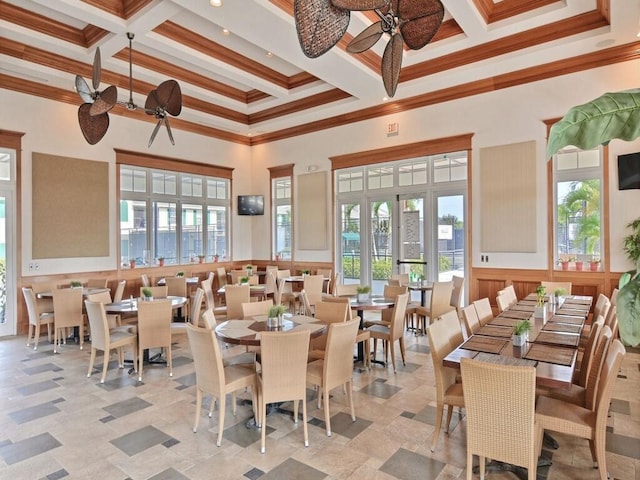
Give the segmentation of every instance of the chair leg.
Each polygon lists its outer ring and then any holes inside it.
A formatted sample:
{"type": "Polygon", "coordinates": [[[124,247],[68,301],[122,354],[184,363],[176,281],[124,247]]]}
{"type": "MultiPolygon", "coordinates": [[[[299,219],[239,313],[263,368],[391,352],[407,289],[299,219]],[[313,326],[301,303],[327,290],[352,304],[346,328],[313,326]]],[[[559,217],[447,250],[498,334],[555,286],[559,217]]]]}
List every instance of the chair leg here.
{"type": "Polygon", "coordinates": [[[101,383],[104,383],[108,367],[108,365],[110,358],[110,350],[108,349],[106,350],[105,350],[103,355],[104,359],[103,364],[103,368],[101,380],[101,383]]]}
{"type": "MultiPolygon", "coordinates": [[[[330,412],[329,409],[329,398],[330,396],[328,390],[324,395],[324,408],[325,412],[324,413],[326,429],[327,436],[331,436],[330,412]]],[[[306,447],[307,443],[305,443],[306,447]]]]}
{"type": "Polygon", "coordinates": [[[167,365],[169,369],[169,375],[171,378],[173,374],[172,369],[172,356],[171,345],[169,345],[166,349],[167,365]]]}
{"type": "MultiPolygon", "coordinates": [[[[473,472],[473,457],[472,453],[469,452],[471,451],[467,451],[467,459],[466,476],[466,480],[472,480],[473,472]]],[[[433,452],[434,448],[432,448],[433,452]]]]}
{"type": "Polygon", "coordinates": [[[219,399],[219,417],[218,422],[219,424],[218,429],[217,446],[220,447],[224,428],[224,420],[226,404],[226,396],[224,392],[221,392],[219,399]]]}
{"type": "Polygon", "coordinates": [[[91,375],[95,359],[96,353],[96,349],[94,348],[91,349],[90,361],[88,370],[87,377],[90,377],[91,375]]]}
{"type": "Polygon", "coordinates": [[[396,364],[395,343],[393,340],[389,340],[391,341],[386,342],[388,346],[387,349],[387,353],[390,349],[392,363],[394,374],[396,373],[396,364]]]}
{"type": "Polygon", "coordinates": [[[236,416],[237,410],[237,400],[236,393],[234,390],[231,395],[232,395],[232,413],[235,417],[236,416]]]}
{"type": "Polygon", "coordinates": [[[350,379],[347,383],[347,395],[350,407],[352,420],[354,422],[356,421],[354,404],[353,397],[353,384],[351,380],[350,379]]]}
{"type": "Polygon", "coordinates": [[[27,347],[30,346],[30,340],[33,335],[34,325],[33,326],[30,322],[28,329],[28,331],[27,344],[26,342],[27,347]]]}
{"type": "Polygon", "coordinates": [[[35,326],[34,345],[34,350],[37,350],[38,345],[39,341],[40,333],[40,328],[41,328],[40,324],[38,324],[35,326]]]}
{"type": "MultiPolygon", "coordinates": [[[[439,432],[441,427],[444,405],[440,403],[437,404],[436,420],[436,424],[434,430],[432,442],[431,451],[434,452],[438,440],[439,432]]],[[[471,460],[472,459],[468,458],[468,469],[471,469],[471,460]]],[[[472,477],[468,474],[467,479],[469,479],[472,477]]]]}
{"type": "Polygon", "coordinates": [[[260,409],[261,411],[260,416],[262,424],[261,433],[261,453],[264,454],[266,449],[265,445],[266,439],[266,431],[267,427],[266,416],[266,404],[263,397],[260,402],[260,409]]]}
{"type": "MultiPolygon", "coordinates": [[[[196,433],[199,422],[200,413],[202,404],[202,392],[196,385],[196,399],[195,418],[194,423],[193,432],[196,433]]],[[[212,405],[213,403],[213,398],[212,400],[212,405]]]]}
{"type": "Polygon", "coordinates": [[[139,348],[138,355],[138,380],[142,382],[143,364],[143,353],[142,348],[139,348]]]}
{"type": "Polygon", "coordinates": [[[403,365],[407,366],[406,365],[406,354],[405,347],[404,338],[402,335],[399,340],[400,346],[400,350],[403,363],[403,365]]]}
{"type": "Polygon", "coordinates": [[[298,422],[299,402],[298,400],[295,400],[293,404],[294,408],[293,420],[296,425],[298,422]]]}
{"type": "MultiPolygon", "coordinates": [[[[307,398],[303,397],[302,400],[303,421],[304,441],[304,447],[308,447],[309,444],[308,437],[307,412],[306,399],[307,398]]],[[[328,394],[327,397],[328,399],[328,394]]],[[[327,410],[328,412],[328,407],[327,410]]]]}
{"type": "Polygon", "coordinates": [[[445,427],[445,433],[449,434],[449,430],[450,422],[452,417],[453,409],[454,407],[451,405],[447,405],[447,417],[445,427]]]}

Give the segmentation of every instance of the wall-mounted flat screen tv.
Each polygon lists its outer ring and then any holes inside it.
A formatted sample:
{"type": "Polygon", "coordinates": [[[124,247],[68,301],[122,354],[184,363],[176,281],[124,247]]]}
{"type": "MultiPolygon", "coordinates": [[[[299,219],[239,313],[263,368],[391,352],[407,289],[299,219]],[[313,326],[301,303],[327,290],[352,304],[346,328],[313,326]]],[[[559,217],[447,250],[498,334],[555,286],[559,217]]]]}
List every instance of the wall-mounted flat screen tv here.
{"type": "Polygon", "coordinates": [[[618,156],[618,176],[619,190],[640,189],[640,152],[618,156]]]}
{"type": "Polygon", "coordinates": [[[264,215],[264,195],[238,195],[237,200],[237,209],[238,215],[264,215]]]}

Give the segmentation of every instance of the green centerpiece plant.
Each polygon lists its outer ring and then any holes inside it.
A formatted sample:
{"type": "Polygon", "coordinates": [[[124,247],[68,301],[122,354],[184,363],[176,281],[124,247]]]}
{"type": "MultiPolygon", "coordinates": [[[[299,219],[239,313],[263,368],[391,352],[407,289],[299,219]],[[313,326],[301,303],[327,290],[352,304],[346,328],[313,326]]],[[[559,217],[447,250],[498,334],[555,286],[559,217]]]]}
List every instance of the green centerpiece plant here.
{"type": "Polygon", "coordinates": [[[267,318],[268,316],[267,325],[270,327],[278,327],[283,325],[283,316],[286,311],[286,307],[282,304],[278,304],[270,307],[268,311],[267,318]]]}
{"type": "Polygon", "coordinates": [[[359,302],[367,301],[369,297],[369,294],[371,290],[370,286],[366,285],[361,285],[356,288],[357,298],[359,302]]]}
{"type": "Polygon", "coordinates": [[[82,283],[78,281],[71,281],[70,283],[70,287],[73,288],[78,288],[82,287],[82,283]]]}
{"type": "Polygon", "coordinates": [[[547,309],[545,304],[546,292],[546,287],[541,285],[536,287],[536,304],[534,312],[534,316],[537,318],[541,318],[546,319],[547,309]]]}
{"type": "Polygon", "coordinates": [[[151,289],[147,287],[146,287],[142,289],[142,293],[144,300],[150,301],[153,300],[153,293],[151,289]]]}
{"type": "Polygon", "coordinates": [[[523,346],[526,342],[528,335],[528,333],[531,329],[531,324],[528,320],[524,320],[517,323],[514,327],[512,340],[514,346],[523,346]]]}

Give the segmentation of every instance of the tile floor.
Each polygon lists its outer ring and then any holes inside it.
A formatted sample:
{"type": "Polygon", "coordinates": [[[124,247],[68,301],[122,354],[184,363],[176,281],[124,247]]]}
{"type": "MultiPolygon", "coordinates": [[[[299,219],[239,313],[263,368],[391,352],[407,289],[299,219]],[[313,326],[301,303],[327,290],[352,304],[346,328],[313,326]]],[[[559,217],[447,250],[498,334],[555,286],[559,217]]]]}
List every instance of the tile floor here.
{"type": "MultiPolygon", "coordinates": [[[[369,372],[356,368],[354,375],[357,422],[352,423],[342,390],[333,390],[331,404],[333,437],[326,437],[322,413],[312,401],[308,401],[310,446],[304,448],[301,425],[292,423],[291,404],[283,404],[281,411],[268,417],[267,452],[260,455],[260,431],[244,427],[251,414],[248,392],[239,396],[237,417],[228,409],[222,446],[216,448],[217,414],[207,419],[208,403],[204,404],[198,433],[192,432],[195,404],[194,371],[186,336],[177,338],[173,346],[174,374],[170,379],[165,366],[146,367],[143,383],[115,366],[115,355],[104,385],[99,383],[102,358],[98,357],[92,378],[86,378],[90,352],[70,342],[54,355],[45,335],[37,351],[25,346],[25,336],[0,339],[0,478],[5,479],[204,479],[391,479],[410,480],[465,478],[465,419],[456,412],[449,435],[441,434],[435,453],[430,451],[435,414],[435,392],[433,371],[426,338],[407,333],[408,363],[394,375],[391,369],[376,365],[369,372]]],[[[617,381],[608,429],[607,458],[611,479],[640,480],[640,350],[629,350],[617,381]]],[[[544,454],[552,457],[553,466],[539,470],[539,479],[598,479],[598,471],[592,468],[587,442],[558,434],[559,450],[545,450],[544,454]]],[[[490,476],[499,479],[518,478],[510,472],[490,476]]],[[[308,399],[313,400],[314,392],[309,390],[308,399]]]]}

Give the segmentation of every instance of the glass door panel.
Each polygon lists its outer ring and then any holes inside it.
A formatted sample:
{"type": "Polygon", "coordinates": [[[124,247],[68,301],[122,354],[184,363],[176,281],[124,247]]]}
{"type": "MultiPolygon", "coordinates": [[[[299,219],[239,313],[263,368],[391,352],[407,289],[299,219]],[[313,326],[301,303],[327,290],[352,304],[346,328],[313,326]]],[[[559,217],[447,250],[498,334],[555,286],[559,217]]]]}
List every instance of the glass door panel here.
{"type": "Polygon", "coordinates": [[[339,206],[340,225],[339,232],[340,237],[338,242],[339,248],[339,260],[338,271],[342,271],[342,282],[345,284],[360,284],[361,273],[360,269],[361,261],[361,209],[359,203],[344,203],[339,206]]]}
{"type": "Polygon", "coordinates": [[[457,195],[441,195],[437,196],[437,217],[438,221],[437,240],[437,275],[438,281],[450,281],[453,275],[464,277],[465,265],[465,250],[464,195],[461,194],[457,195]]]}
{"type": "MultiPolygon", "coordinates": [[[[407,274],[410,281],[414,281],[427,278],[427,264],[425,248],[425,238],[426,234],[425,229],[425,200],[424,196],[412,195],[399,196],[400,225],[399,232],[400,239],[398,243],[399,245],[397,268],[397,273],[402,274],[407,274]]],[[[421,302],[421,293],[418,291],[411,291],[411,300],[421,302]]]]}
{"type": "MultiPolygon", "coordinates": [[[[13,269],[14,265],[7,254],[12,251],[12,238],[10,234],[13,217],[13,213],[10,194],[6,195],[0,190],[0,336],[14,335],[16,327],[15,302],[15,278],[13,274],[13,269]]],[[[15,254],[11,256],[15,259],[15,254]]]]}
{"type": "Polygon", "coordinates": [[[370,200],[370,239],[369,243],[370,251],[370,261],[368,265],[370,274],[362,277],[371,279],[372,294],[382,294],[384,286],[391,276],[393,269],[394,250],[393,231],[393,219],[394,203],[392,199],[370,200]]]}

